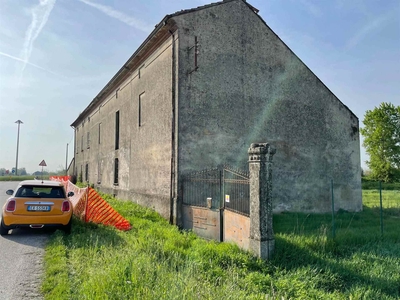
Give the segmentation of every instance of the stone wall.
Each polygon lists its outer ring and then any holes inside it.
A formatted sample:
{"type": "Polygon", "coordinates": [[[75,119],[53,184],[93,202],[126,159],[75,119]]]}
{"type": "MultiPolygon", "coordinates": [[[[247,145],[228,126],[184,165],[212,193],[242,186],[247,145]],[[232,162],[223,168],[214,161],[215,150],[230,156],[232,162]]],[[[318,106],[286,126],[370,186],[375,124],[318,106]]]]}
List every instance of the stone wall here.
{"type": "Polygon", "coordinates": [[[86,181],[85,170],[88,164],[88,182],[94,183],[97,189],[117,196],[123,199],[134,199],[138,203],[155,209],[166,218],[170,217],[171,162],[172,150],[171,138],[172,134],[172,96],[171,89],[173,80],[172,65],[172,37],[170,37],[149,57],[122,82],[116,86],[112,92],[105,96],[101,104],[76,128],[75,174],[82,173],[82,180],[86,181]],[[116,115],[119,111],[119,147],[115,150],[116,122],[116,115]],[[114,183],[115,165],[116,157],[118,161],[118,184],[114,183]],[[87,141],[87,135],[89,131],[89,145],[87,141]]]}
{"type": "Polygon", "coordinates": [[[357,212],[362,209],[361,193],[359,127],[358,119],[309,69],[243,1],[230,1],[191,13],[179,15],[173,18],[179,28],[180,39],[179,48],[179,171],[198,170],[224,163],[240,167],[245,166],[247,161],[247,147],[251,142],[267,140],[278,148],[275,159],[274,186],[275,211],[292,211],[325,212],[330,211],[330,179],[334,178],[336,207],[357,212]],[[192,49],[196,36],[199,44],[197,59],[192,49]],[[198,68],[195,72],[195,61],[198,68]]]}

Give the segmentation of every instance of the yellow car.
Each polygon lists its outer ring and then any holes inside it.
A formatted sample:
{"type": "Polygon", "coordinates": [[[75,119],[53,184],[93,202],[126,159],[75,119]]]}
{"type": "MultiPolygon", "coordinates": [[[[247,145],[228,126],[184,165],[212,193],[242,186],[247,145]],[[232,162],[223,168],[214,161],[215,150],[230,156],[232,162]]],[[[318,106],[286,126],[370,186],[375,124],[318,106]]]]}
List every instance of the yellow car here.
{"type": "Polygon", "coordinates": [[[45,180],[27,180],[19,183],[17,190],[7,190],[6,194],[11,195],[3,206],[0,227],[0,235],[7,235],[10,229],[25,227],[30,228],[44,228],[51,227],[63,229],[66,233],[70,233],[71,229],[72,215],[72,204],[68,198],[74,195],[73,191],[66,194],[64,186],[60,182],[45,180]]]}

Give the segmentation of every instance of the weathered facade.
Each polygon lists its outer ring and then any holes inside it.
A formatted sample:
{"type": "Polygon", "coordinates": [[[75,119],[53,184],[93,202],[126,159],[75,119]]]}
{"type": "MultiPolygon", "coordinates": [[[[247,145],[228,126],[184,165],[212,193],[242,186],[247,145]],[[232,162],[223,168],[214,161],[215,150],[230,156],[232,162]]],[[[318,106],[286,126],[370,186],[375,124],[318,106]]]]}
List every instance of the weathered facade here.
{"type": "Polygon", "coordinates": [[[335,209],[358,211],[362,209],[359,128],[358,119],[308,68],[279,38],[257,14],[257,10],[244,0],[227,0],[194,9],[181,11],[165,17],[139,48],[72,124],[75,129],[75,148],[74,173],[84,181],[92,183],[101,190],[155,209],[173,222],[177,222],[182,211],[180,188],[180,178],[185,172],[207,168],[223,163],[246,168],[248,159],[247,149],[252,142],[267,141],[277,149],[274,159],[273,186],[274,211],[287,211],[328,212],[331,208],[331,179],[334,184],[335,209]]]}

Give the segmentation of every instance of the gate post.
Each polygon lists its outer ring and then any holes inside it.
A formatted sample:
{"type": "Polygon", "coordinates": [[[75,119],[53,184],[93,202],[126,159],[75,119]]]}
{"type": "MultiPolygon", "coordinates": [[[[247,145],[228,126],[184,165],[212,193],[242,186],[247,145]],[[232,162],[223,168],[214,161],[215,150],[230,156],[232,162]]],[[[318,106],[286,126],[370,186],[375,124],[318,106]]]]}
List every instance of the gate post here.
{"type": "Polygon", "coordinates": [[[248,150],[249,158],[250,186],[250,234],[249,249],[254,255],[267,260],[271,258],[275,247],[275,243],[273,230],[272,211],[272,197],[271,193],[272,189],[272,160],[273,156],[276,152],[276,149],[267,143],[252,143],[248,150]]]}

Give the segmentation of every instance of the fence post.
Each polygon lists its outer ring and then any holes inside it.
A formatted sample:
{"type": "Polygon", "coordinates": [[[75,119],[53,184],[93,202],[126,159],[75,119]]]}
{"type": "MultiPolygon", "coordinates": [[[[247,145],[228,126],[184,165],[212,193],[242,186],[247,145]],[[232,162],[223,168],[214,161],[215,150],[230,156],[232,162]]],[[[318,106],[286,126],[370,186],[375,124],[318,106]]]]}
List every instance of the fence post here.
{"type": "Polygon", "coordinates": [[[275,243],[273,230],[272,209],[272,181],[272,158],[276,151],[277,150],[267,143],[253,143],[248,150],[249,158],[250,186],[250,234],[249,249],[254,255],[267,260],[271,258],[275,247],[275,243]]]}
{"type": "Polygon", "coordinates": [[[331,179],[331,197],[332,213],[332,235],[334,239],[335,237],[335,214],[334,197],[334,188],[333,179],[331,179]]]}
{"type": "Polygon", "coordinates": [[[220,203],[219,207],[220,219],[220,240],[221,242],[224,241],[225,237],[224,236],[224,217],[225,201],[224,197],[225,193],[224,180],[224,167],[222,166],[219,167],[220,188],[220,203]]]}
{"type": "Polygon", "coordinates": [[[380,199],[380,218],[381,232],[381,236],[383,236],[383,211],[382,194],[382,181],[379,181],[379,185],[380,199]]]}

